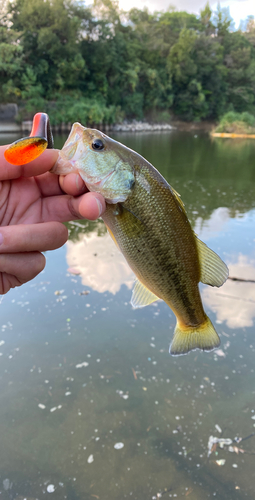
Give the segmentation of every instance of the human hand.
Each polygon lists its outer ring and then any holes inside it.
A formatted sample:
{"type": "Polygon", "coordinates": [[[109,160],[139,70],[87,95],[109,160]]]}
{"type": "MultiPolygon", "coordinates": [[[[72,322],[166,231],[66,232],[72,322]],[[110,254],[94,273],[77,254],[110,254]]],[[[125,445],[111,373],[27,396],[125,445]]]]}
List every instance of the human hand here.
{"type": "Polygon", "coordinates": [[[61,222],[82,218],[93,220],[99,217],[105,210],[105,200],[100,194],[87,192],[85,185],[79,175],[74,173],[59,177],[49,172],[57,160],[58,152],[50,149],[45,151],[42,155],[32,162],[22,166],[15,166],[8,163],[4,157],[5,146],[0,146],[0,294],[5,294],[12,288],[20,285],[34,278],[45,267],[45,258],[41,252],[58,248],[64,244],[68,237],[68,230],[61,222]]]}

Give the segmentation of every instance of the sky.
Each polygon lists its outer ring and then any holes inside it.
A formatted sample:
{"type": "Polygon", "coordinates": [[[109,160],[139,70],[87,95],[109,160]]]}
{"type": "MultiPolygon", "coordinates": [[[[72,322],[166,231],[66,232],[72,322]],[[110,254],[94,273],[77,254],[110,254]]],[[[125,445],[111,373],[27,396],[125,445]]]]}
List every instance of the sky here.
{"type": "MultiPolygon", "coordinates": [[[[200,10],[204,8],[208,0],[119,0],[119,7],[125,10],[130,10],[133,6],[142,9],[146,7],[152,12],[154,11],[167,10],[170,5],[175,7],[177,11],[184,10],[190,13],[199,14],[200,10]]],[[[245,20],[248,15],[255,15],[255,0],[222,0],[220,3],[221,7],[230,7],[230,14],[234,21],[237,29],[238,28],[241,20],[245,20]]],[[[213,11],[216,10],[218,2],[217,1],[209,0],[210,7],[213,11]]]]}

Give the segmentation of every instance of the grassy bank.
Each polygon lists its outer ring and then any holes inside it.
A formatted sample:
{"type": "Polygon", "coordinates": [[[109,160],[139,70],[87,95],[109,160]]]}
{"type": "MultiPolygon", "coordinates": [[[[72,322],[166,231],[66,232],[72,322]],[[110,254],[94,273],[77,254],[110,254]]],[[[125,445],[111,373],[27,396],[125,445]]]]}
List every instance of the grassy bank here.
{"type": "Polygon", "coordinates": [[[251,114],[247,112],[240,113],[234,112],[227,112],[221,119],[219,124],[213,131],[213,133],[222,133],[244,135],[255,135],[255,117],[251,114]]]}

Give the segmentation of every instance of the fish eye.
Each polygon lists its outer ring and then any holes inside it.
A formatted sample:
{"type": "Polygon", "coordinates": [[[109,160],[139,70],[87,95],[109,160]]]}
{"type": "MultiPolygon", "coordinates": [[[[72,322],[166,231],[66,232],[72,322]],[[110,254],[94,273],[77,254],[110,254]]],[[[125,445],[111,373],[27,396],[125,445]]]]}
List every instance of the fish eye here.
{"type": "Polygon", "coordinates": [[[98,138],[96,138],[92,143],[92,148],[97,151],[99,150],[103,150],[104,148],[104,144],[102,140],[98,138]]]}

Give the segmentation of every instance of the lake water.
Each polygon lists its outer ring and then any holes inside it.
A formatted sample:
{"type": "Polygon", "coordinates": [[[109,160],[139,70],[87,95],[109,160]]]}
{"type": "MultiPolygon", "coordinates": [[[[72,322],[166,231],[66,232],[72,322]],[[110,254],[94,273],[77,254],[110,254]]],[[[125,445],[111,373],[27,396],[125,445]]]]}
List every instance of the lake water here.
{"type": "MultiPolygon", "coordinates": [[[[0,499],[40,500],[44,498],[76,500],[142,500],[186,497],[190,500],[218,499],[223,500],[241,499],[254,500],[255,485],[255,331],[255,141],[212,139],[204,133],[173,132],[169,133],[120,134],[113,137],[139,152],[155,165],[181,195],[194,230],[229,266],[231,276],[245,281],[228,280],[221,289],[201,286],[203,303],[221,338],[220,350],[209,353],[193,352],[186,356],[174,358],[169,355],[168,350],[175,324],[175,316],[164,302],[158,302],[146,308],[131,310],[130,299],[134,276],[108,236],[102,221],[93,222],[77,221],[69,224],[70,238],[67,244],[58,251],[48,252],[46,270],[32,282],[8,293],[1,301],[0,372],[0,499]],[[231,446],[214,447],[208,458],[208,441],[210,436],[235,440],[231,446]]],[[[1,136],[2,143],[17,137],[1,136]]],[[[64,138],[58,137],[55,145],[61,147],[64,138]]]]}

